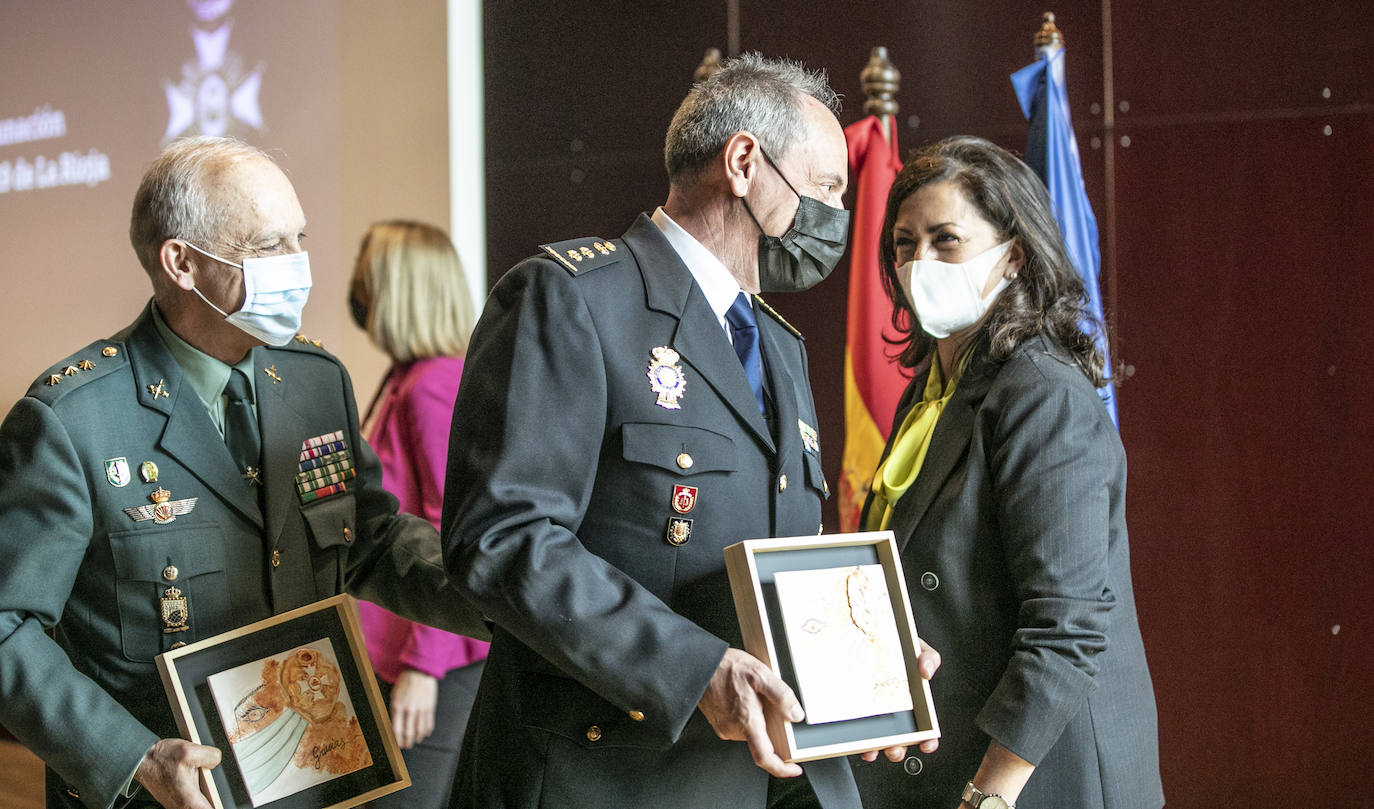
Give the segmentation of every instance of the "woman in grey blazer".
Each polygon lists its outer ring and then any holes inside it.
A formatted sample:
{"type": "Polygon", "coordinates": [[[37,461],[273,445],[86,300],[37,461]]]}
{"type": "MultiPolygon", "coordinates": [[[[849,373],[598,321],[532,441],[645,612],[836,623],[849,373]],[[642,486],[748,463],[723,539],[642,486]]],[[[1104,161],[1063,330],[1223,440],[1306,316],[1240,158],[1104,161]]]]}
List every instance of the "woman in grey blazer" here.
{"type": "Polygon", "coordinates": [[[1023,162],[986,140],[958,136],[919,150],[896,179],[889,198],[881,246],[885,288],[893,303],[903,366],[914,370],[863,514],[864,529],[891,528],[901,548],[918,630],[942,654],[943,665],[931,683],[943,734],[938,752],[896,764],[855,762],[855,774],[868,807],[978,807],[982,809],[1157,809],[1164,804],[1159,776],[1156,711],[1133,598],[1125,517],[1126,458],[1116,430],[1095,389],[1105,382],[1084,289],[1064,249],[1044,186],[1023,162]]]}

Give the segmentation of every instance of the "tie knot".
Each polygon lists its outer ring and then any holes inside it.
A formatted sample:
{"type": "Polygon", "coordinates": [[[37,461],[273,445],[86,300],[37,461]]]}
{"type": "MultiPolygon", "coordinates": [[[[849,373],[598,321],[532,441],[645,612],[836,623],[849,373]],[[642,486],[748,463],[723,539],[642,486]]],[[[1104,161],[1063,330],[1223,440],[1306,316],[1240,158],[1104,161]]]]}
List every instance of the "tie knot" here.
{"type": "Polygon", "coordinates": [[[733,329],[756,328],[756,321],[754,312],[746,293],[740,292],[726,314],[726,319],[733,329]]]}
{"type": "Polygon", "coordinates": [[[236,368],[231,370],[231,374],[225,388],[225,395],[229,401],[251,403],[252,399],[250,382],[245,374],[240,370],[236,368]]]}

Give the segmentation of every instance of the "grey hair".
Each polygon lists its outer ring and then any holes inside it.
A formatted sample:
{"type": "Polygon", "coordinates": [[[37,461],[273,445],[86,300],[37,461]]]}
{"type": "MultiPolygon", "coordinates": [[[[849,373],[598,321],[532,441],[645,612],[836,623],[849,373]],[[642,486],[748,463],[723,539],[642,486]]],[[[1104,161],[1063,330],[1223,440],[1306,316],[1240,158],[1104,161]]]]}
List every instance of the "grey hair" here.
{"type": "Polygon", "coordinates": [[[740,131],[748,131],[755,135],[772,158],[781,159],[804,134],[802,96],[813,97],[838,117],[841,99],[830,86],[824,71],[807,69],[801,63],[786,59],[769,59],[752,52],[725,61],[717,72],[693,86],[677,110],[668,129],[665,146],[665,162],[670,182],[674,186],[689,185],[709,162],[719,154],[731,136],[740,131]]]}
{"type": "Polygon", "coordinates": [[[174,140],[155,159],[143,176],[132,205],[129,236],[134,250],[145,270],[157,278],[158,252],[165,240],[175,238],[184,239],[214,253],[222,247],[217,229],[221,219],[216,210],[216,202],[207,194],[204,181],[210,171],[245,158],[258,157],[271,160],[269,156],[254,146],[232,138],[197,136],[174,140]]]}

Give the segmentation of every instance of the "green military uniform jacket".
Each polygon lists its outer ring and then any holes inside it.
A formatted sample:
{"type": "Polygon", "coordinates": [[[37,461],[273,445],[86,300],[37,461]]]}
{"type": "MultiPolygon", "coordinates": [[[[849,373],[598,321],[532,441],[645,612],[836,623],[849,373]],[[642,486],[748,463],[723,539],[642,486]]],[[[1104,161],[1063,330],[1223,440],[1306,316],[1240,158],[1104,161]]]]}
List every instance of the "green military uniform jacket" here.
{"type": "Polygon", "coordinates": [[[154,326],[151,305],[133,325],[108,340],[97,341],[50,369],[12,409],[0,427],[0,672],[0,721],[49,765],[49,806],[77,797],[88,807],[108,807],[154,740],[178,735],[153,661],[159,653],[347,590],[408,617],[463,634],[486,634],[476,612],[446,583],[437,535],[427,521],[397,512],[397,501],[382,489],[380,464],[361,438],[351,381],[339,361],[301,336],[283,348],[254,348],[253,361],[263,451],[262,492],[237,469],[215,425],[154,326]],[[296,487],[311,443],[325,445],[356,474],[331,494],[311,500],[296,487]],[[164,616],[162,605],[172,587],[185,602],[185,615],[164,616]]]}

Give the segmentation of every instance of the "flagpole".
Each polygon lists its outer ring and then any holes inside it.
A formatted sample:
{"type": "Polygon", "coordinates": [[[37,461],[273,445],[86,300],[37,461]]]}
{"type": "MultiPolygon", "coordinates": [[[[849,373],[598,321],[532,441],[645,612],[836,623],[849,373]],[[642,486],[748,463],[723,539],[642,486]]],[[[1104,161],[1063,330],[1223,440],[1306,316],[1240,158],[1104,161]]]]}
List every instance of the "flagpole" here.
{"type": "Polygon", "coordinates": [[[900,86],[900,73],[893,63],[889,60],[887,48],[883,46],[877,46],[872,49],[869,61],[859,76],[866,98],[864,109],[865,114],[878,116],[881,126],[881,130],[889,145],[893,140],[895,117],[899,110],[899,105],[895,98],[900,86]]]}

